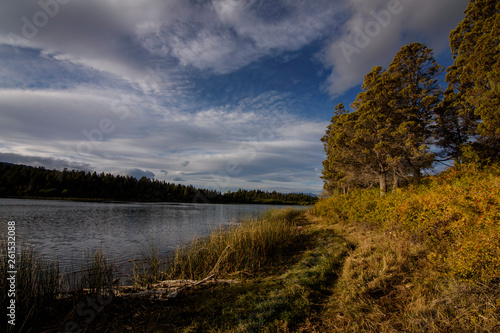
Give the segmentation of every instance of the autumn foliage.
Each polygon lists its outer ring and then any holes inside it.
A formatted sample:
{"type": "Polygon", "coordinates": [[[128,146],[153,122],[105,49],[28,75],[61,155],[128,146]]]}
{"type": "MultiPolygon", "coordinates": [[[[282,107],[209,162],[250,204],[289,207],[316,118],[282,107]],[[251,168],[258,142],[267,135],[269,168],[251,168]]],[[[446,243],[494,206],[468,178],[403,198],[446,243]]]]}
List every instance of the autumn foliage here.
{"type": "Polygon", "coordinates": [[[397,231],[408,233],[413,241],[425,244],[428,252],[428,259],[441,274],[474,281],[490,282],[500,279],[500,166],[494,166],[479,171],[475,166],[461,166],[447,170],[439,175],[426,178],[421,185],[397,190],[380,199],[377,190],[357,190],[346,196],[337,196],[323,199],[315,206],[316,213],[333,221],[364,223],[372,227],[381,229],[388,232],[397,231]]]}

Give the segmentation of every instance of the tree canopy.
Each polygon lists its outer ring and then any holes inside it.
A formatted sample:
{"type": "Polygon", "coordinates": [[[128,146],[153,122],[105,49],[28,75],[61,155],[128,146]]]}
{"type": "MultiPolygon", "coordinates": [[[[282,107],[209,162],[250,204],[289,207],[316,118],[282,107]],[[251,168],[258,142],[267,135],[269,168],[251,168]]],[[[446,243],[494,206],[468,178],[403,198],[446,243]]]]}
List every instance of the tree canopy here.
{"type": "Polygon", "coordinates": [[[412,174],[418,181],[422,169],[429,168],[434,160],[434,154],[429,151],[429,144],[432,138],[435,106],[439,103],[441,94],[436,78],[442,69],[433,58],[432,51],[422,44],[414,43],[404,47],[397,54],[387,71],[379,66],[374,67],[365,77],[361,92],[352,105],[353,112],[346,111],[343,105],[338,105],[333,118],[322,140],[328,157],[324,163],[323,177],[326,183],[325,189],[345,188],[355,184],[366,185],[378,182],[382,196],[386,192],[388,179],[392,179],[393,187],[397,187],[400,178],[412,174]]]}
{"type": "Polygon", "coordinates": [[[456,114],[455,118],[459,119],[470,128],[470,121],[473,116],[476,123],[472,127],[476,129],[477,139],[487,145],[495,145],[497,149],[500,141],[500,46],[499,42],[500,34],[500,2],[496,0],[471,0],[465,12],[465,19],[450,33],[450,45],[454,60],[454,64],[448,68],[446,80],[449,84],[448,90],[454,101],[450,104],[456,114]]]}

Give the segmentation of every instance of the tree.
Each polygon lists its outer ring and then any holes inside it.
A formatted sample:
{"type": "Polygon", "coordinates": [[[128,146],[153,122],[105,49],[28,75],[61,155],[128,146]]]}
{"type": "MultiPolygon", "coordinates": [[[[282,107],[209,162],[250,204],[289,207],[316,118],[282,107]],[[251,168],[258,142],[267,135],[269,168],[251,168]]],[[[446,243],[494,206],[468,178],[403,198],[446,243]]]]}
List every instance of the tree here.
{"type": "Polygon", "coordinates": [[[324,178],[324,190],[330,194],[338,190],[342,190],[345,195],[348,191],[349,185],[355,179],[349,176],[349,172],[353,167],[354,160],[348,156],[350,150],[346,149],[349,136],[353,130],[348,124],[352,124],[348,112],[342,103],[335,107],[334,115],[331,120],[331,122],[328,126],[325,134],[321,140],[324,145],[324,150],[327,157],[323,162],[322,180],[324,178]]]}
{"type": "Polygon", "coordinates": [[[437,82],[437,77],[443,69],[434,59],[432,50],[419,43],[413,43],[404,47],[398,52],[387,70],[386,89],[388,89],[391,100],[387,103],[392,110],[394,120],[399,126],[397,131],[401,140],[402,155],[400,156],[406,165],[413,170],[414,181],[419,182],[422,169],[430,168],[434,161],[435,155],[429,151],[429,146],[433,141],[433,132],[435,120],[435,110],[442,97],[442,93],[437,82]]]}
{"type": "Polygon", "coordinates": [[[435,118],[435,110],[441,98],[442,93],[438,86],[436,77],[442,69],[435,60],[430,49],[422,44],[414,43],[404,47],[397,54],[387,71],[379,66],[373,68],[364,78],[362,89],[352,105],[353,112],[347,112],[342,104],[338,105],[325,135],[322,139],[327,157],[324,163],[323,177],[327,192],[336,189],[352,185],[379,183],[381,196],[386,193],[388,181],[392,176],[393,188],[398,188],[398,179],[412,173],[416,182],[419,181],[422,169],[431,167],[435,157],[428,147],[432,140],[435,118]]]}
{"type": "Polygon", "coordinates": [[[499,109],[500,101],[500,2],[496,0],[471,0],[465,12],[465,19],[450,33],[450,45],[454,60],[454,64],[448,68],[446,79],[449,84],[449,89],[456,93],[461,104],[457,111],[460,117],[470,117],[471,113],[479,118],[477,132],[484,142],[497,144],[500,140],[500,113],[499,109]]]}
{"type": "Polygon", "coordinates": [[[395,149],[397,140],[394,136],[395,131],[393,118],[393,114],[387,105],[388,97],[388,91],[384,88],[386,76],[383,68],[378,66],[365,76],[362,91],[357,97],[353,105],[354,112],[348,113],[341,104],[336,107],[335,114],[322,141],[324,142],[327,158],[324,163],[323,177],[326,181],[324,189],[328,190],[335,187],[344,189],[352,184],[365,185],[378,182],[381,195],[386,194],[388,174],[393,167],[398,153],[395,149]]]}
{"type": "Polygon", "coordinates": [[[387,192],[388,173],[396,167],[395,162],[401,153],[396,135],[395,124],[396,126],[394,109],[390,108],[388,104],[391,92],[388,86],[386,71],[382,67],[378,66],[373,68],[371,72],[366,75],[362,87],[363,91],[359,93],[353,105],[354,110],[357,114],[357,122],[355,128],[354,140],[350,143],[357,146],[355,149],[359,165],[361,166],[360,175],[372,175],[379,184],[381,197],[387,192]]]}
{"type": "Polygon", "coordinates": [[[461,161],[462,157],[462,148],[471,140],[477,140],[476,134],[478,123],[478,117],[474,115],[473,110],[463,98],[463,94],[455,92],[453,89],[448,88],[441,103],[435,108],[435,117],[434,136],[436,143],[442,150],[438,155],[445,160],[452,159],[456,161],[461,161]]]}

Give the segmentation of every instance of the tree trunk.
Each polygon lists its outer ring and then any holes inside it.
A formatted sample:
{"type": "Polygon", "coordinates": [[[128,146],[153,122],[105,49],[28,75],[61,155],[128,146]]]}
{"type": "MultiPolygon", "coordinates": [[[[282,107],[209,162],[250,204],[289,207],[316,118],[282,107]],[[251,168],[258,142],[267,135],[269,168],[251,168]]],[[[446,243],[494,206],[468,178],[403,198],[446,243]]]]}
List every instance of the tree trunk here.
{"type": "Polygon", "coordinates": [[[393,191],[394,191],[399,188],[399,178],[396,170],[393,170],[393,191]]]}
{"type": "Polygon", "coordinates": [[[387,179],[386,173],[382,173],[379,175],[380,191],[380,195],[381,197],[385,196],[385,195],[387,191],[387,179]]]}
{"type": "Polygon", "coordinates": [[[421,180],[421,171],[420,167],[414,167],[414,184],[419,184],[421,180]]]}

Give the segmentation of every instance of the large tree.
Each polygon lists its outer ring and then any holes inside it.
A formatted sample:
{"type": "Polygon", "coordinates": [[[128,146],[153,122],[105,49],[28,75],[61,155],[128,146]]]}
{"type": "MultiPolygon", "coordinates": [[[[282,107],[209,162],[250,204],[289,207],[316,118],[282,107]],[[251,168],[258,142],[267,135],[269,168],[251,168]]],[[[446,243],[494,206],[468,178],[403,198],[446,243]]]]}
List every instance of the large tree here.
{"type": "Polygon", "coordinates": [[[450,160],[461,161],[462,157],[462,150],[464,146],[472,140],[477,140],[477,135],[478,117],[474,115],[473,110],[465,100],[464,95],[449,87],[444,94],[443,101],[435,108],[435,116],[434,137],[436,141],[436,145],[442,148],[438,155],[444,160],[450,160]]]}
{"type": "MultiPolygon", "coordinates": [[[[391,171],[393,176],[399,162],[399,157],[402,153],[399,142],[399,135],[396,130],[396,115],[393,109],[389,107],[391,91],[391,84],[388,80],[387,72],[381,67],[377,66],[372,69],[364,78],[364,82],[362,87],[363,91],[359,93],[355,101],[352,105],[357,115],[354,138],[351,144],[356,145],[357,151],[356,155],[362,167],[362,174],[371,174],[379,184],[381,195],[384,195],[387,189],[388,178],[391,171]]],[[[397,177],[393,177],[396,184],[397,184],[397,177]]]]}
{"type": "Polygon", "coordinates": [[[325,189],[330,190],[337,188],[345,189],[351,185],[367,185],[373,183],[378,183],[380,187],[380,192],[383,196],[387,189],[388,178],[398,154],[397,145],[397,140],[394,136],[395,129],[391,111],[387,106],[388,96],[388,91],[385,87],[385,72],[382,67],[375,67],[365,77],[361,92],[352,105],[354,112],[348,113],[342,104],[338,105],[333,118],[322,141],[324,142],[327,158],[324,162],[323,178],[325,179],[325,189]]]}
{"type": "Polygon", "coordinates": [[[435,156],[429,149],[429,145],[432,141],[433,128],[435,121],[435,109],[439,102],[442,94],[437,84],[436,78],[441,69],[433,57],[431,50],[421,44],[415,43],[404,47],[398,53],[387,71],[379,66],[373,68],[364,78],[363,88],[352,105],[353,112],[347,112],[343,105],[339,105],[323,139],[327,158],[324,162],[323,178],[325,179],[325,189],[341,188],[351,184],[362,184],[379,183],[381,196],[386,193],[388,181],[392,178],[394,188],[397,187],[399,177],[412,174],[417,182],[422,169],[431,167],[435,156]]]}
{"type": "Polygon", "coordinates": [[[403,47],[396,55],[389,67],[386,74],[391,99],[388,104],[394,116],[394,120],[398,125],[398,136],[401,140],[402,155],[400,157],[413,172],[414,179],[417,183],[420,178],[422,169],[430,168],[434,161],[434,154],[430,152],[429,145],[434,143],[433,132],[435,121],[435,111],[442,98],[442,92],[438,84],[437,77],[442,72],[442,68],[435,60],[432,50],[419,43],[413,43],[403,47]]]}
{"type": "Polygon", "coordinates": [[[449,89],[455,93],[460,106],[456,106],[460,116],[470,118],[472,113],[481,118],[478,124],[478,133],[485,142],[498,142],[500,138],[500,42],[500,0],[471,0],[465,12],[465,19],[450,33],[450,44],[454,60],[454,64],[448,68],[446,79],[450,84],[449,89]]]}
{"type": "Polygon", "coordinates": [[[357,182],[359,177],[356,176],[357,162],[354,152],[349,144],[353,138],[355,119],[355,115],[349,113],[345,108],[343,104],[339,104],[335,108],[334,114],[324,136],[321,140],[323,142],[326,158],[323,162],[323,173],[322,177],[324,180],[324,189],[327,193],[332,194],[340,190],[346,195],[350,186],[357,182]]]}

